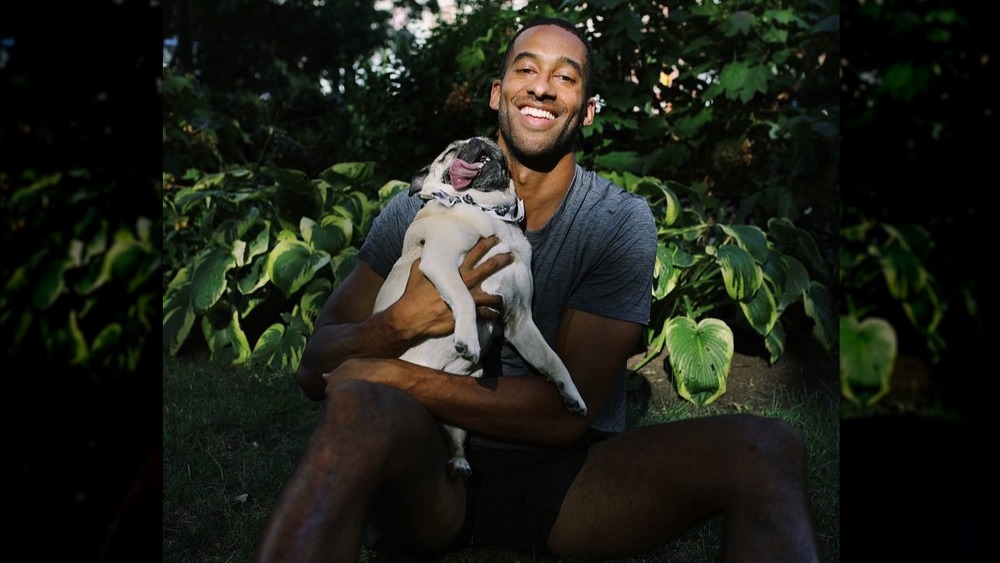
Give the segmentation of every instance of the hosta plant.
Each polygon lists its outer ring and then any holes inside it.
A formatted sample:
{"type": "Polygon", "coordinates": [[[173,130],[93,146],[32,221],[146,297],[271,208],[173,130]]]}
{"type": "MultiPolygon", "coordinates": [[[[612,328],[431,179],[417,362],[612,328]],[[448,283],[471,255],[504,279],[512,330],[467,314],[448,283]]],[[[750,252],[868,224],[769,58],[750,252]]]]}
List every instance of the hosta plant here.
{"type": "MultiPolygon", "coordinates": [[[[192,185],[184,186],[166,179],[167,194],[164,200],[164,246],[169,262],[164,272],[163,327],[164,349],[173,355],[194,335],[199,335],[215,361],[225,365],[254,363],[288,371],[297,365],[314,320],[330,291],[353,267],[357,250],[382,202],[370,199],[356,187],[370,180],[372,169],[371,163],[340,163],[311,179],[299,171],[264,167],[257,170],[241,168],[204,176],[191,172],[192,185]]],[[[401,182],[390,182],[377,192],[385,199],[406,185],[401,182]]]]}
{"type": "Polygon", "coordinates": [[[637,369],[666,349],[677,390],[682,397],[698,405],[710,404],[724,393],[734,346],[731,323],[752,329],[762,338],[773,364],[784,352],[789,314],[798,303],[799,316],[810,320],[812,336],[828,350],[834,349],[837,338],[829,291],[822,282],[827,271],[813,236],[784,217],[770,218],[764,228],[754,225],[721,223],[716,218],[728,216],[725,210],[699,186],[687,187],[650,177],[617,177],[628,189],[645,197],[654,212],[659,236],[654,275],[652,320],[647,336],[649,351],[637,369]],[[684,193],[686,205],[677,194],[684,193]]]}

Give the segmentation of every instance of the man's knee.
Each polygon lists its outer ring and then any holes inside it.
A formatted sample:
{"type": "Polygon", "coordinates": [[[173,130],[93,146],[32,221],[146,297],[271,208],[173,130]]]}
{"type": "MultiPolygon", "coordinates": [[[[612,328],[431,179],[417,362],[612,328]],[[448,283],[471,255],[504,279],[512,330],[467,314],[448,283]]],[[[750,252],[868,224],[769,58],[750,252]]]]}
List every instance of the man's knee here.
{"type": "Polygon", "coordinates": [[[783,420],[752,415],[737,415],[744,447],[742,451],[745,456],[744,462],[766,470],[784,470],[801,468],[805,461],[805,442],[801,433],[790,424],[783,420]]]}
{"type": "Polygon", "coordinates": [[[390,444],[415,439],[417,434],[439,431],[430,413],[409,394],[389,386],[361,381],[353,380],[339,383],[328,388],[324,416],[325,425],[332,431],[364,438],[366,444],[374,447],[383,443],[390,444]]]}

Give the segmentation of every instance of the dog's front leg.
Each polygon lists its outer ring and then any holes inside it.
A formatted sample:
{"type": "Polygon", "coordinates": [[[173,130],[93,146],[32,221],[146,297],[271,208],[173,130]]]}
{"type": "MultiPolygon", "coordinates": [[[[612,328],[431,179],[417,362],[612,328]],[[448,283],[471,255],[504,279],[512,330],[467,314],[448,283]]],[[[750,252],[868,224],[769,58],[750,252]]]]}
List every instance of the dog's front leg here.
{"type": "Polygon", "coordinates": [[[449,475],[453,478],[464,481],[471,475],[471,467],[465,456],[464,447],[465,441],[467,434],[465,430],[445,424],[441,424],[445,431],[450,442],[451,456],[447,464],[449,475]]]}
{"type": "Polygon", "coordinates": [[[420,270],[432,282],[447,305],[451,308],[455,321],[454,339],[456,351],[465,359],[474,364],[480,360],[480,350],[475,303],[459,272],[459,268],[466,252],[476,241],[445,231],[445,235],[434,240],[426,242],[421,255],[420,270]]]}
{"type": "Polygon", "coordinates": [[[506,337],[528,363],[532,365],[556,385],[563,397],[566,408],[571,412],[578,415],[585,415],[587,411],[586,405],[563,362],[558,355],[548,344],[530,315],[525,311],[519,311],[510,315],[507,320],[508,327],[505,331],[506,337]]]}

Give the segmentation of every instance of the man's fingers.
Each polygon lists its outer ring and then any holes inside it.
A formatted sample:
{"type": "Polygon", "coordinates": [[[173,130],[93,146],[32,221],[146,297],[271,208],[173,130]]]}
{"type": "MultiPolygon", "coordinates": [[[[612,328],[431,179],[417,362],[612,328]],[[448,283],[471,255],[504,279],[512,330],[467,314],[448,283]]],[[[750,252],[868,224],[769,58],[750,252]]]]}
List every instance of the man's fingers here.
{"type": "Polygon", "coordinates": [[[481,238],[467,253],[463,266],[470,269],[475,267],[475,266],[492,247],[499,243],[498,237],[494,236],[481,238]]]}

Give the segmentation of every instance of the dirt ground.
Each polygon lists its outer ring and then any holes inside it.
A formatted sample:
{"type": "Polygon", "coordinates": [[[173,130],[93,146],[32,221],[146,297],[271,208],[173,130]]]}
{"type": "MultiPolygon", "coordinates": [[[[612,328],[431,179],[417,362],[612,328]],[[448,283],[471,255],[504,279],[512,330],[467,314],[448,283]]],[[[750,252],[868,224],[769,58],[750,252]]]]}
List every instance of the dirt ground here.
{"type": "MultiPolygon", "coordinates": [[[[834,409],[839,403],[839,361],[836,353],[828,353],[811,339],[790,339],[781,358],[773,366],[768,363],[769,354],[757,336],[736,334],[735,339],[735,350],[727,380],[726,392],[714,404],[737,412],[754,411],[778,402],[801,400],[802,396],[818,396],[828,397],[834,409]]],[[[630,399],[638,402],[641,407],[656,408],[681,400],[671,382],[667,355],[663,353],[630,376],[629,387],[630,399]]],[[[643,355],[637,355],[630,360],[630,367],[638,364],[643,355]]]]}

